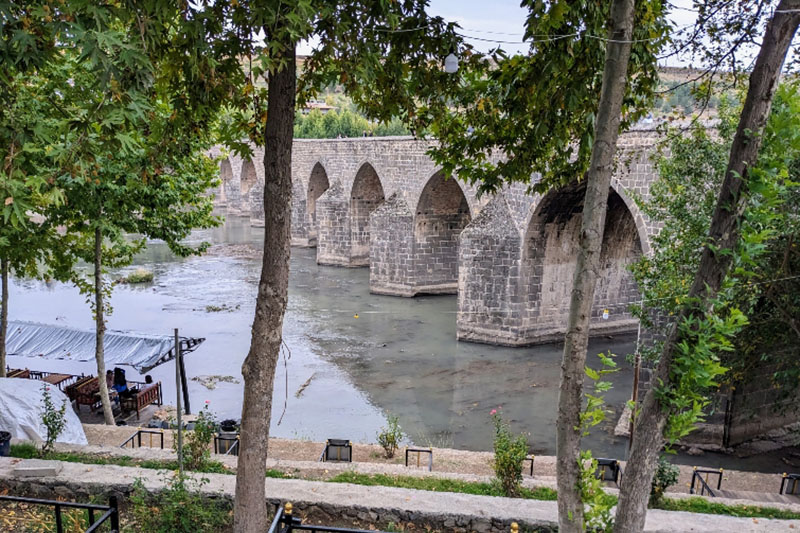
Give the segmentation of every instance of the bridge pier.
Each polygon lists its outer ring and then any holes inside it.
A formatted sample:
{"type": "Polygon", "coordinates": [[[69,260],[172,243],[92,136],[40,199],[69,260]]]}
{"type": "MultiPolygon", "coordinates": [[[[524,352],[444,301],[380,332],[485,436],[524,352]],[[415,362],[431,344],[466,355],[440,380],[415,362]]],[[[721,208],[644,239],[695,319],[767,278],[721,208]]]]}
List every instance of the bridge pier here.
{"type": "Polygon", "coordinates": [[[370,293],[409,297],[416,295],[415,282],[413,226],[414,217],[406,202],[399,194],[394,193],[370,215],[370,293]]]}
{"type": "Polygon", "coordinates": [[[520,293],[520,262],[521,238],[513,220],[511,212],[504,197],[498,196],[491,200],[476,218],[460,233],[458,291],[457,336],[459,340],[514,346],[520,344],[524,309],[520,293]]]}
{"type": "Polygon", "coordinates": [[[350,256],[351,246],[348,202],[343,192],[341,184],[337,181],[318,198],[316,203],[317,235],[317,263],[322,265],[343,266],[350,266],[350,256]]]}

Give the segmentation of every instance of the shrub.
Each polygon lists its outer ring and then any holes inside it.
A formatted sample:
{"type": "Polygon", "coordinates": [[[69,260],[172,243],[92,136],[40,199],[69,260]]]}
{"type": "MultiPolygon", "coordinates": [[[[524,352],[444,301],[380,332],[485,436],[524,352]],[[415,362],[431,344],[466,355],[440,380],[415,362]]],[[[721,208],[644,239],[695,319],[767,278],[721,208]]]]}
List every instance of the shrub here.
{"type": "Polygon", "coordinates": [[[494,463],[494,468],[496,479],[505,495],[512,497],[518,496],[521,488],[523,463],[527,455],[528,444],[525,436],[521,434],[516,436],[512,435],[509,427],[496,410],[492,410],[491,415],[493,419],[495,428],[494,449],[495,454],[494,463]]]}
{"type": "Polygon", "coordinates": [[[678,466],[672,464],[665,458],[662,455],[658,460],[657,468],[652,481],[650,496],[650,505],[653,506],[658,504],[661,500],[667,488],[677,483],[679,475],[679,470],[678,466]]]}
{"type": "MultiPolygon", "coordinates": [[[[194,430],[184,432],[183,445],[183,453],[186,468],[190,470],[206,470],[210,462],[211,451],[210,446],[216,431],[216,421],[207,404],[200,412],[195,422],[194,430]]],[[[177,438],[172,445],[177,448],[177,438]]]]}
{"type": "Polygon", "coordinates": [[[133,272],[128,275],[129,276],[124,277],[119,280],[120,283],[130,284],[147,283],[152,282],[154,278],[154,273],[144,268],[138,268],[133,272]]]}
{"type": "Polygon", "coordinates": [[[134,489],[130,499],[131,503],[131,513],[135,522],[124,530],[130,533],[144,531],[155,533],[186,533],[223,531],[230,527],[231,512],[224,504],[203,497],[200,490],[206,479],[194,482],[195,487],[190,486],[190,479],[176,475],[155,498],[146,490],[141,480],[137,479],[134,483],[134,489]]]}
{"type": "Polygon", "coordinates": [[[399,420],[397,416],[389,415],[387,418],[388,427],[382,427],[380,431],[377,435],[377,440],[383,449],[386,458],[393,458],[403,437],[403,432],[399,425],[399,420]]]}
{"type": "Polygon", "coordinates": [[[44,442],[40,451],[40,456],[44,457],[48,455],[53,451],[55,442],[63,431],[65,427],[66,423],[65,415],[66,411],[66,399],[62,404],[60,408],[56,408],[49,391],[51,387],[44,385],[42,389],[42,397],[43,407],[42,422],[46,429],[46,433],[44,442]]]}

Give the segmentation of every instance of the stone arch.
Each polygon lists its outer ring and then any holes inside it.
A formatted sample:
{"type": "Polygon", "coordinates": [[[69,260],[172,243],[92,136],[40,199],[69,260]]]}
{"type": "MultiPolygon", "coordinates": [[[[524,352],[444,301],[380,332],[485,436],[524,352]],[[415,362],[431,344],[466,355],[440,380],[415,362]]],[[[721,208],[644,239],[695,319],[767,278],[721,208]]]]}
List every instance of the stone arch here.
{"type": "Polygon", "coordinates": [[[371,214],[385,199],[384,189],[381,180],[371,163],[365,162],[360,167],[355,177],[351,191],[349,208],[350,228],[350,243],[351,247],[350,260],[350,266],[369,266],[370,246],[370,240],[369,219],[371,214]]]}
{"type": "MultiPolygon", "coordinates": [[[[531,342],[546,342],[560,339],[565,330],[578,249],[578,242],[581,225],[585,183],[574,183],[566,187],[549,192],[537,202],[524,237],[521,268],[523,295],[526,301],[524,327],[531,342]]],[[[642,244],[639,231],[633,215],[621,195],[611,187],[609,195],[603,242],[600,260],[600,270],[591,315],[591,326],[594,333],[627,331],[636,328],[637,322],[628,309],[639,297],[638,289],[628,266],[642,254],[642,244]],[[603,319],[604,309],[609,311],[609,319],[603,319]]]]}
{"type": "Polygon", "coordinates": [[[457,293],[458,281],[458,236],[471,220],[471,211],[465,194],[458,182],[452,178],[448,179],[438,170],[427,182],[420,196],[414,216],[414,245],[415,269],[418,285],[417,293],[457,293]]]}
{"type": "Polygon", "coordinates": [[[635,201],[631,197],[626,190],[616,179],[612,179],[611,187],[617,194],[625,204],[629,211],[635,223],[643,255],[650,255],[651,249],[649,235],[643,214],[635,201]]]}
{"type": "Polygon", "coordinates": [[[257,174],[255,166],[251,158],[243,161],[240,183],[240,189],[242,197],[245,197],[253,186],[257,183],[257,174]]]}
{"type": "Polygon", "coordinates": [[[316,245],[316,240],[318,231],[317,222],[316,204],[318,199],[330,186],[327,173],[321,163],[317,162],[312,169],[308,184],[306,205],[308,221],[308,239],[310,247],[316,245]]]}
{"type": "Polygon", "coordinates": [[[220,179],[219,194],[217,198],[218,202],[223,205],[227,202],[226,187],[233,178],[233,172],[231,163],[229,159],[225,158],[220,163],[220,179]]]}

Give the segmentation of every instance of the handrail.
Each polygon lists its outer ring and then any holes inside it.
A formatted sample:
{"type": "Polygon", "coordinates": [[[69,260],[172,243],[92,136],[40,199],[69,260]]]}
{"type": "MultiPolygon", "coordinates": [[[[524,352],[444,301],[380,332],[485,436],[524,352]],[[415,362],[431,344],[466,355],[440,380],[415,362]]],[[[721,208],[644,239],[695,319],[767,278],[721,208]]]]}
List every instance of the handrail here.
{"type": "Polygon", "coordinates": [[[109,497],[109,505],[90,504],[64,501],[49,500],[14,496],[0,496],[0,501],[6,501],[37,505],[51,506],[54,508],[55,520],[55,533],[64,533],[61,512],[62,508],[66,508],[83,509],[87,511],[89,526],[85,533],[94,533],[102,525],[108,521],[111,527],[111,533],[119,533],[119,510],[117,498],[114,496],[109,497]],[[94,518],[94,511],[102,511],[103,513],[96,521],[94,518]]]}
{"type": "MultiPolygon", "coordinates": [[[[158,435],[160,438],[160,448],[164,450],[164,433],[163,429],[159,430],[145,429],[139,429],[121,444],[119,448],[125,448],[129,443],[133,443],[134,439],[137,439],[138,447],[142,448],[142,434],[151,434],[149,448],[154,448],[152,435],[158,435]]],[[[132,445],[131,448],[136,448],[136,445],[132,445]]]]}
{"type": "Polygon", "coordinates": [[[707,492],[710,497],[717,497],[713,489],[708,485],[708,475],[718,475],[718,481],[716,490],[721,490],[721,484],[723,473],[723,469],[716,470],[706,469],[699,469],[694,466],[690,489],[690,494],[696,494],[695,489],[695,480],[699,481],[698,486],[700,490],[699,495],[705,495],[707,492]],[[702,474],[706,474],[705,480],[702,475],[702,474]]]}

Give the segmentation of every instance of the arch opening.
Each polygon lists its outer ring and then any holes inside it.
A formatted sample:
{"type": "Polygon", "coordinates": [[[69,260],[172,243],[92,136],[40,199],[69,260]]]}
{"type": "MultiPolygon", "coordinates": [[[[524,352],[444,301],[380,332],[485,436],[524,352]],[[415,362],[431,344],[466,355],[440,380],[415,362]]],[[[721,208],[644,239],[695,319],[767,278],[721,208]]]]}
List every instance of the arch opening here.
{"type": "Polygon", "coordinates": [[[308,217],[308,239],[311,246],[315,245],[318,233],[318,228],[316,208],[316,203],[318,199],[330,186],[327,174],[324,168],[320,163],[316,163],[312,170],[309,181],[306,206],[308,217]]]}
{"type": "MultiPolygon", "coordinates": [[[[563,334],[567,320],[578,252],[585,184],[574,184],[565,188],[548,193],[540,202],[526,232],[523,254],[523,280],[526,296],[526,327],[532,336],[540,335],[547,341],[548,335],[563,334]]],[[[592,305],[591,320],[593,329],[605,332],[626,331],[635,327],[636,322],[628,307],[639,299],[638,287],[628,267],[642,255],[642,244],[634,218],[621,196],[612,188],[609,192],[603,242],[600,257],[599,276],[592,305]],[[607,309],[609,318],[602,318],[607,309]]]]}
{"type": "Polygon", "coordinates": [[[471,220],[470,210],[465,194],[455,179],[446,179],[442,172],[437,172],[430,179],[423,190],[415,213],[414,224],[415,268],[418,288],[418,293],[456,293],[458,282],[459,235],[471,220]]]}
{"type": "Polygon", "coordinates": [[[243,162],[240,186],[241,195],[244,197],[257,182],[257,175],[254,163],[249,158],[243,162]]]}
{"type": "Polygon", "coordinates": [[[383,187],[375,170],[370,163],[364,163],[357,172],[352,188],[350,202],[350,213],[351,253],[350,264],[354,266],[369,266],[370,238],[369,219],[370,215],[385,199],[383,187]]]}

